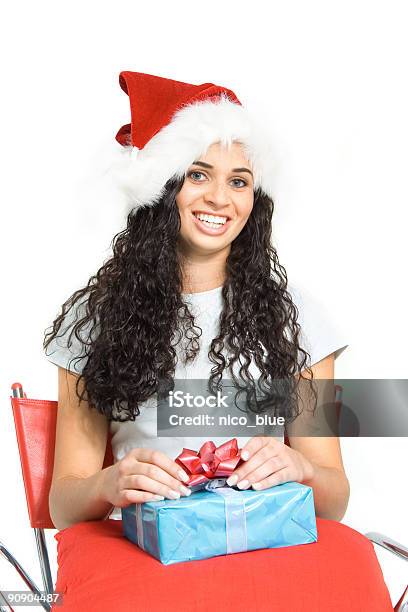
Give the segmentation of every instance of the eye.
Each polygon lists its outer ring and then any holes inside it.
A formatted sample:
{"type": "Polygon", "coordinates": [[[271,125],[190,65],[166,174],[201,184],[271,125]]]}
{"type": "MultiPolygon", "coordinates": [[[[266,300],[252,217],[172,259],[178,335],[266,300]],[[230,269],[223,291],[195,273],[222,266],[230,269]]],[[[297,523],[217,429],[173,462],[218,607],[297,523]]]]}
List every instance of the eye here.
{"type": "Polygon", "coordinates": [[[238,181],[242,184],[240,185],[235,184],[234,186],[237,187],[243,187],[247,185],[247,182],[240,178],[235,178],[231,180],[234,182],[238,181]]]}
{"type": "MultiPolygon", "coordinates": [[[[189,172],[188,172],[187,176],[193,178],[193,180],[198,180],[192,175],[200,175],[205,176],[204,173],[203,173],[199,171],[193,170],[189,172]]],[[[198,182],[200,182],[199,180],[198,182]]]]}
{"type": "MultiPolygon", "coordinates": [[[[198,177],[203,176],[201,177],[206,177],[206,176],[203,172],[195,170],[192,170],[187,173],[187,177],[192,178],[194,181],[199,182],[204,182],[198,177]]],[[[242,188],[248,185],[248,183],[244,180],[240,178],[235,178],[231,181],[236,184],[232,185],[237,188],[242,188]]]]}

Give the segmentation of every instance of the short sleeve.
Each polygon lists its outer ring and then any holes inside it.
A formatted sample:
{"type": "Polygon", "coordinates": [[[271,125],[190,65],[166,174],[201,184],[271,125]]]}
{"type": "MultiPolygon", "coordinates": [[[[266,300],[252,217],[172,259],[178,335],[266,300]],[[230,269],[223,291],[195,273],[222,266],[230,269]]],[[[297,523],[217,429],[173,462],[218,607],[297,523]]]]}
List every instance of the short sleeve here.
{"type": "MultiPolygon", "coordinates": [[[[66,315],[56,336],[51,341],[45,350],[45,357],[52,363],[76,374],[81,374],[85,365],[87,360],[87,356],[85,352],[86,347],[78,339],[74,333],[70,336],[72,330],[76,322],[85,315],[86,300],[82,299],[70,309],[66,315]],[[74,359],[79,357],[81,359],[74,359]]],[[[89,340],[89,331],[91,322],[79,331],[80,339],[89,340]]],[[[45,331],[49,332],[52,328],[52,326],[45,331]]]]}
{"type": "Polygon", "coordinates": [[[334,359],[337,359],[349,345],[346,339],[346,335],[338,321],[334,322],[328,315],[320,301],[304,288],[299,286],[288,285],[288,290],[293,300],[299,311],[298,323],[301,325],[300,346],[310,354],[311,360],[310,365],[312,366],[334,352],[334,359]]]}

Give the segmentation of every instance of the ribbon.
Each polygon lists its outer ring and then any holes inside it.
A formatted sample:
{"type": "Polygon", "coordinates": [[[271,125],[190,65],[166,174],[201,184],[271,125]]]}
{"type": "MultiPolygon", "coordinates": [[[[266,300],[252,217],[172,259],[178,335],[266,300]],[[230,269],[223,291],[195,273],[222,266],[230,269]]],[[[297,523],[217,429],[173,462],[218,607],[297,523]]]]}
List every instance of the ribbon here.
{"type": "MultiPolygon", "coordinates": [[[[207,484],[205,488],[211,492],[224,498],[224,508],[226,524],[226,554],[248,551],[247,534],[247,528],[245,510],[244,495],[242,491],[235,490],[228,486],[224,487],[214,487],[212,482],[207,484]]],[[[142,515],[142,504],[138,503],[136,506],[135,518],[136,522],[136,533],[138,545],[141,549],[146,550],[144,539],[144,535],[142,515]]]]}
{"type": "Polygon", "coordinates": [[[224,486],[227,479],[241,462],[241,452],[238,448],[237,439],[233,438],[217,448],[213,441],[208,441],[203,444],[198,452],[193,450],[184,448],[174,461],[185,470],[189,476],[189,480],[185,484],[191,488],[192,492],[204,489],[209,489],[224,486]],[[213,486],[208,485],[210,480],[214,480],[213,486]]]}
{"type": "Polygon", "coordinates": [[[226,554],[230,554],[234,553],[243,552],[248,550],[247,535],[247,527],[245,511],[244,495],[242,491],[235,490],[227,486],[228,487],[216,488],[212,489],[212,492],[221,496],[224,498],[224,504],[226,523],[226,541],[227,549],[226,554]]]}
{"type": "Polygon", "coordinates": [[[142,512],[141,503],[135,503],[135,512],[136,530],[137,540],[139,548],[146,550],[144,542],[144,534],[143,527],[142,512]]]}
{"type": "MultiPolygon", "coordinates": [[[[244,497],[244,493],[225,485],[228,478],[241,462],[241,452],[238,448],[237,439],[233,438],[217,448],[213,441],[208,441],[203,444],[198,452],[185,447],[175,460],[189,475],[189,479],[185,484],[190,487],[192,493],[202,490],[206,490],[219,495],[223,497],[226,523],[226,537],[227,549],[226,554],[247,551],[247,534],[244,497]]],[[[136,526],[138,546],[145,550],[142,514],[142,504],[136,504],[136,526]]]]}

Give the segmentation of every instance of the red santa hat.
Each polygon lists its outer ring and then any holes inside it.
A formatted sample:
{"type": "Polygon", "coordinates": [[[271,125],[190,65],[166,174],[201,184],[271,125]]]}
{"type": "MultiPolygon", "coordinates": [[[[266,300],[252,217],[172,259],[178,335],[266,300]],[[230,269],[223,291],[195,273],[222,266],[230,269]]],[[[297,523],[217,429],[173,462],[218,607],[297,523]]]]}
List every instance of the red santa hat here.
{"type": "Polygon", "coordinates": [[[209,146],[217,141],[228,147],[233,142],[240,142],[254,174],[254,189],[260,188],[272,198],[273,180],[272,173],[274,161],[270,143],[264,134],[263,125],[245,109],[232,90],[210,83],[195,85],[143,73],[124,71],[119,74],[119,85],[129,97],[132,123],[122,126],[115,138],[123,146],[121,160],[116,166],[116,174],[129,199],[130,210],[143,206],[151,206],[162,196],[166,182],[171,178],[183,178],[189,166],[208,150],[209,146]]]}

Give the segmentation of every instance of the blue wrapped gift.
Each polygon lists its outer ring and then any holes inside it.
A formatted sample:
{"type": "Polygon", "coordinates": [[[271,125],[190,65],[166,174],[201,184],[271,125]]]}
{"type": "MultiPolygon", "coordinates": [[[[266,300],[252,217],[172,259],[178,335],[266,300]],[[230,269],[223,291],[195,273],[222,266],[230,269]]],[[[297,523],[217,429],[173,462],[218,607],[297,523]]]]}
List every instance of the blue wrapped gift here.
{"type": "Polygon", "coordinates": [[[241,491],[234,487],[223,486],[213,489],[211,483],[205,489],[175,500],[153,501],[140,504],[133,504],[121,509],[124,534],[128,539],[166,565],[179,562],[210,558],[215,556],[266,548],[275,548],[317,542],[317,535],[313,491],[310,487],[294,482],[289,482],[260,491],[250,489],[241,491]]]}

